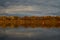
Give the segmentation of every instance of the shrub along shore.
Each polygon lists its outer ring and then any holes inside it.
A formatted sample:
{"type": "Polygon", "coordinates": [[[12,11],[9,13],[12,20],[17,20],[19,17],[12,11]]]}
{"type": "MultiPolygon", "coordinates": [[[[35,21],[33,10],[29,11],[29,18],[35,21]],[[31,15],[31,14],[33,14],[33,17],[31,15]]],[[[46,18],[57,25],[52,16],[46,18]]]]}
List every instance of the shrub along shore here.
{"type": "Polygon", "coordinates": [[[55,28],[60,28],[60,16],[29,16],[31,17],[27,16],[22,17],[14,16],[0,16],[0,27],[4,28],[8,27],[13,28],[17,27],[15,28],[21,27],[25,27],[26,28],[30,27],[35,28],[39,27],[48,28],[52,28],[57,27],[55,28]]]}

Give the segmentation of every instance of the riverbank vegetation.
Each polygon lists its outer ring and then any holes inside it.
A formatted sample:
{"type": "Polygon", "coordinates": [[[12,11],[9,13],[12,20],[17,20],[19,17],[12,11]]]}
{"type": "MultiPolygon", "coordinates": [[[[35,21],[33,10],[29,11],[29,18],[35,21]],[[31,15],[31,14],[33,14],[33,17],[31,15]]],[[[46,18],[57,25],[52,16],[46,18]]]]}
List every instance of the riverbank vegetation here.
{"type": "Polygon", "coordinates": [[[57,27],[57,28],[60,27],[60,16],[29,16],[31,17],[27,16],[22,17],[14,16],[0,16],[0,27],[4,28],[8,27],[13,28],[17,27],[15,28],[20,27],[22,26],[26,28],[31,27],[33,28],[38,27],[47,27],[45,28],[57,27]]]}

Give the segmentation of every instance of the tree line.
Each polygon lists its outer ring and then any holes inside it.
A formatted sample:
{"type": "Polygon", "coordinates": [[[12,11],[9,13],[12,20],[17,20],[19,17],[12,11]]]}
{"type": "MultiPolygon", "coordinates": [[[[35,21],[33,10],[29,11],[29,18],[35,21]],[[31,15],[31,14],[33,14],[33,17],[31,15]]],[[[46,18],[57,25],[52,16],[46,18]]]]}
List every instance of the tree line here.
{"type": "Polygon", "coordinates": [[[31,27],[33,28],[38,27],[44,27],[48,28],[55,27],[60,27],[60,16],[29,16],[31,17],[27,16],[22,17],[14,16],[0,16],[0,27],[5,28],[7,27],[14,28],[16,27],[17,28],[22,26],[26,28],[31,27]]]}

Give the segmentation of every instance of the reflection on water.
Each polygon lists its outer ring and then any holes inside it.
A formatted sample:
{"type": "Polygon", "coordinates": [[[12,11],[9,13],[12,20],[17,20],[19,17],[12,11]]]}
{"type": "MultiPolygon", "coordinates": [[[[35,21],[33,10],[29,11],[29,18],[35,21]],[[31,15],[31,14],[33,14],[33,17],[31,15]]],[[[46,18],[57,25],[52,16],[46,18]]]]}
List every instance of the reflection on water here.
{"type": "Polygon", "coordinates": [[[13,29],[9,28],[5,28],[7,29],[1,29],[0,35],[0,39],[3,40],[9,40],[7,39],[11,40],[15,39],[13,40],[45,40],[43,39],[48,40],[52,40],[50,39],[55,40],[59,40],[60,38],[59,39],[60,35],[60,28],[48,28],[50,29],[46,28],[11,28],[13,29]],[[4,32],[4,30],[5,30],[5,31],[4,32]],[[3,31],[3,32],[2,33],[2,31],[3,31]]]}

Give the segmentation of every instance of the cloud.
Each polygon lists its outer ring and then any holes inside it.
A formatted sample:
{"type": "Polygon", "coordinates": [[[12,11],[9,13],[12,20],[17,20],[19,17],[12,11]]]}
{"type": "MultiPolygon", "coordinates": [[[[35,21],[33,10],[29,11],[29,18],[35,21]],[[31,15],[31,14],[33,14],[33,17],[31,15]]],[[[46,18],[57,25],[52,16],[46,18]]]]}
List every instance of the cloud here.
{"type": "Polygon", "coordinates": [[[39,2],[43,0],[0,0],[0,4],[1,2],[0,6],[6,7],[10,5],[35,5],[41,3],[39,2]]]}
{"type": "MultiPolygon", "coordinates": [[[[5,10],[6,13],[13,12],[26,11],[40,11],[42,13],[55,13],[59,11],[60,9],[48,6],[49,7],[44,6],[46,7],[42,6],[38,6],[36,5],[30,6],[18,5],[20,6],[12,5],[14,6],[10,6],[5,9],[2,9],[5,10]]],[[[4,12],[5,11],[3,11],[3,12],[4,12]]]]}
{"type": "Polygon", "coordinates": [[[5,9],[1,9],[1,12],[0,13],[8,13],[15,12],[26,11],[33,11],[35,10],[31,7],[33,6],[23,6],[19,5],[21,6],[9,6],[9,7],[5,9]]]}
{"type": "Polygon", "coordinates": [[[7,9],[6,8],[6,13],[12,12],[21,11],[33,11],[33,8],[30,6],[18,6],[14,7],[11,8],[7,9]]]}

